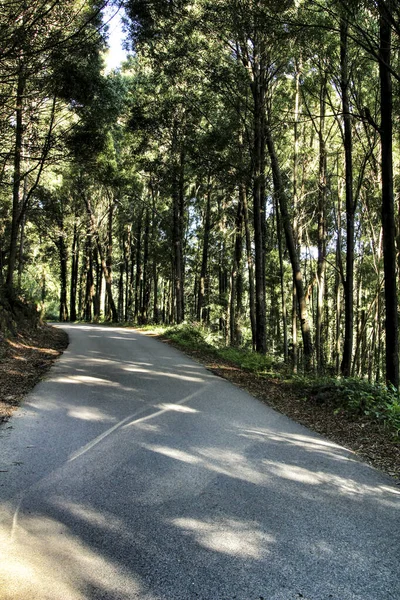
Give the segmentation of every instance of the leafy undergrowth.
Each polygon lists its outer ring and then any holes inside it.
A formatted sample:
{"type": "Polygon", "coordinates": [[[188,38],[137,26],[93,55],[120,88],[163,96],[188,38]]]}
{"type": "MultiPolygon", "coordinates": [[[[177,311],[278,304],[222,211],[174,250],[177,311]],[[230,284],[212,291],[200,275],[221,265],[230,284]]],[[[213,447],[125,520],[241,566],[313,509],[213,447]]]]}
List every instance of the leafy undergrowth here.
{"type": "Polygon", "coordinates": [[[206,366],[209,370],[248,391],[277,410],[319,433],[352,450],[369,463],[400,479],[400,404],[397,392],[379,384],[371,384],[363,380],[353,379],[300,377],[291,375],[283,364],[275,361],[270,357],[242,350],[222,347],[198,326],[181,325],[168,328],[150,326],[139,329],[148,334],[157,336],[179,348],[206,366]]]}
{"type": "Polygon", "coordinates": [[[400,439],[400,404],[399,393],[395,388],[354,378],[328,378],[330,379],[305,380],[299,385],[318,403],[332,405],[336,414],[347,414],[351,416],[362,416],[383,424],[386,428],[400,439]]]}

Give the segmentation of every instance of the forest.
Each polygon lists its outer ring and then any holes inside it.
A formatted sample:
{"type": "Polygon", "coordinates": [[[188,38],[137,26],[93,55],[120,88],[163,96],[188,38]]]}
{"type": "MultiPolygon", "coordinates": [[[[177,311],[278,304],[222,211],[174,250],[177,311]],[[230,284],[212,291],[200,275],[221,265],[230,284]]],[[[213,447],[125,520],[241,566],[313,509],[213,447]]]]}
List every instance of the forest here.
{"type": "Polygon", "coordinates": [[[0,7],[0,306],[11,307],[22,299],[36,304],[42,316],[53,320],[145,324],[186,324],[207,332],[217,344],[266,355],[300,373],[361,378],[399,388],[398,285],[400,266],[400,4],[392,0],[123,0],[2,0],[0,7]],[[108,15],[123,10],[128,59],[118,70],[105,70],[109,19],[108,15]]]}

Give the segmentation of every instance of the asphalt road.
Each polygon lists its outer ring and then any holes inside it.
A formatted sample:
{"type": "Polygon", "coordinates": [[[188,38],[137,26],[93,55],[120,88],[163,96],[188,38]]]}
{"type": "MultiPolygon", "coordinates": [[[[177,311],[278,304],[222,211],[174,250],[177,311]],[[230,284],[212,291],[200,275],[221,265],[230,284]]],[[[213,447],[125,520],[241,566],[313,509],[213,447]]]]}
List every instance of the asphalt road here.
{"type": "Polygon", "coordinates": [[[4,600],[79,600],[83,599],[164,600],[387,600],[400,598],[400,518],[400,487],[391,479],[355,459],[355,455],[282,416],[167,345],[131,330],[69,324],[70,347],[30,395],[21,410],[0,431],[0,598],[4,600]]]}

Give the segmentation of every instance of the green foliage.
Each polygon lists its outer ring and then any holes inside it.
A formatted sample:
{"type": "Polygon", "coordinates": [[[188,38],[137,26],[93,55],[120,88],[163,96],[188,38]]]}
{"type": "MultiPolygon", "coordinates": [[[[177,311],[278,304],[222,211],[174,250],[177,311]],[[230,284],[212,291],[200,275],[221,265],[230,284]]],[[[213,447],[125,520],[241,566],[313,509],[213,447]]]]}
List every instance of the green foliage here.
{"type": "Polygon", "coordinates": [[[272,357],[267,355],[263,355],[255,352],[236,348],[223,348],[218,351],[219,356],[234,363],[234,364],[243,369],[262,376],[276,376],[276,360],[272,357]]]}
{"type": "Polygon", "coordinates": [[[212,332],[208,329],[198,324],[184,324],[165,329],[164,335],[178,344],[183,347],[208,354],[229,362],[240,368],[260,376],[279,377],[277,370],[278,365],[273,357],[238,348],[226,347],[222,347],[218,335],[212,332]]]}
{"type": "Polygon", "coordinates": [[[333,405],[336,413],[344,412],[356,416],[365,416],[391,427],[399,434],[400,430],[400,401],[398,391],[392,386],[376,383],[371,383],[365,380],[354,378],[333,378],[319,379],[313,381],[297,378],[297,383],[304,388],[308,396],[312,396],[315,401],[321,403],[328,403],[333,405]]]}
{"type": "Polygon", "coordinates": [[[181,346],[195,350],[213,352],[217,349],[211,344],[206,341],[204,331],[202,327],[195,325],[184,324],[178,325],[166,329],[164,335],[181,346]]]}

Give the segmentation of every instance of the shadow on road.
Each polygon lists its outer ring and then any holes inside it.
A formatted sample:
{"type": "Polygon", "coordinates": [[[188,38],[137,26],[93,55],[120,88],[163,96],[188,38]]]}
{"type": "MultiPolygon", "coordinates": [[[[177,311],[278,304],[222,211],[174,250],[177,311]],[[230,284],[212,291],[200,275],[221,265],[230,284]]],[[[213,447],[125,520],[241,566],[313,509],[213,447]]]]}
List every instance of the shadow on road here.
{"type": "MultiPolygon", "coordinates": [[[[33,457],[33,473],[29,473],[16,511],[7,497],[0,532],[8,563],[0,567],[1,599],[77,600],[94,598],[158,600],[259,600],[324,599],[381,600],[400,598],[398,565],[400,492],[387,478],[378,476],[351,453],[279,415],[213,375],[172,349],[158,350],[157,361],[151,359],[151,347],[145,342],[142,360],[137,361],[99,354],[65,357],[61,369],[55,370],[49,382],[51,397],[32,399],[27,409],[33,419],[43,413],[50,414],[50,424],[65,416],[71,427],[71,439],[44,465],[33,457]],[[83,395],[83,402],[59,401],[73,388],[83,395]],[[86,442],[76,431],[84,427],[86,442]]],[[[116,339],[134,343],[138,334],[117,330],[116,339]]]]}

